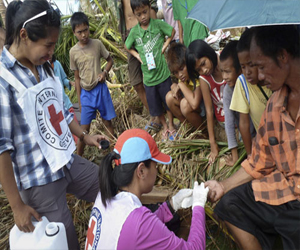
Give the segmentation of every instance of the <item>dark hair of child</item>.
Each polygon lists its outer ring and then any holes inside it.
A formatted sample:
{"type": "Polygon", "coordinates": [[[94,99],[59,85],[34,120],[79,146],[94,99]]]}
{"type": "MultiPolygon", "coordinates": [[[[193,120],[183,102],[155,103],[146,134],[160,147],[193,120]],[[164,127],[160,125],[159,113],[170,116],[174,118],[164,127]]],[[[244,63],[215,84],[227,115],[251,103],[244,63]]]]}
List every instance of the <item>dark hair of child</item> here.
{"type": "Polygon", "coordinates": [[[82,12],[75,12],[72,16],[70,21],[73,32],[75,31],[76,26],[83,24],[89,26],[89,21],[87,15],[82,12]]]}
{"type": "MultiPolygon", "coordinates": [[[[135,170],[141,162],[116,165],[113,169],[112,161],[120,159],[120,155],[113,151],[104,157],[100,165],[99,172],[99,184],[101,195],[101,199],[104,206],[106,207],[108,202],[115,196],[120,189],[122,187],[129,185],[133,179],[133,175],[135,170]]],[[[147,160],[144,163],[147,168],[150,168],[151,159],[147,160]]]]}
{"type": "Polygon", "coordinates": [[[190,44],[187,49],[186,54],[186,63],[188,71],[189,76],[195,86],[195,80],[199,77],[199,73],[195,70],[196,61],[201,58],[203,57],[207,57],[211,61],[213,65],[213,69],[217,68],[218,60],[217,55],[213,48],[210,47],[205,41],[198,39],[190,43],[190,44]]]}
{"type": "Polygon", "coordinates": [[[233,62],[233,65],[237,73],[241,71],[241,67],[239,61],[236,48],[238,43],[238,41],[230,41],[224,48],[221,53],[220,56],[220,61],[224,61],[228,59],[228,58],[232,58],[233,62]]]}
{"type": "Polygon", "coordinates": [[[250,51],[251,40],[252,38],[254,28],[249,28],[251,29],[246,29],[242,34],[239,40],[236,48],[238,53],[246,51],[250,51]]]}
{"type": "Polygon", "coordinates": [[[177,70],[186,65],[186,61],[185,57],[186,49],[185,45],[184,45],[180,43],[175,43],[175,42],[171,44],[167,52],[166,58],[168,65],[170,71],[173,72],[177,70]]]}
{"type": "Polygon", "coordinates": [[[254,33],[252,37],[265,56],[270,57],[279,65],[278,58],[284,48],[293,58],[299,58],[300,56],[299,44],[300,44],[299,34],[296,29],[295,25],[277,25],[275,26],[263,26],[254,28],[254,33]]]}
{"type": "MultiPolygon", "coordinates": [[[[14,1],[9,4],[6,10],[6,33],[5,44],[10,46],[15,41],[18,45],[20,42],[20,31],[23,27],[24,23],[31,18],[43,12],[43,11],[47,11],[47,14],[42,16],[27,23],[24,28],[26,29],[28,37],[31,41],[35,42],[41,39],[47,38],[50,28],[59,29],[61,24],[60,20],[60,16],[58,12],[54,10],[46,0],[25,0],[24,2],[20,1],[14,1]]],[[[47,62],[42,66],[48,74],[52,76],[52,72],[50,64],[47,62]]]]}
{"type": "Polygon", "coordinates": [[[149,6],[150,8],[150,1],[148,0],[130,0],[130,4],[133,12],[134,14],[134,11],[138,8],[142,7],[143,6],[149,6]]]}

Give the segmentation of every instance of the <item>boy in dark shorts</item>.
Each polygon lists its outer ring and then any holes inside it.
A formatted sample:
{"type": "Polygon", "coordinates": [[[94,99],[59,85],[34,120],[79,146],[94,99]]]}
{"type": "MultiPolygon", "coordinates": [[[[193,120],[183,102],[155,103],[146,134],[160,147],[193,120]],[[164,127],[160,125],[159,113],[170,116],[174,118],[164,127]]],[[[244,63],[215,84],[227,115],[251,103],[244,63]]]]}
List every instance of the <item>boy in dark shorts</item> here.
{"type": "MultiPolygon", "coordinates": [[[[127,52],[128,70],[129,80],[132,87],[133,87],[145,108],[149,111],[149,109],[146,97],[145,88],[143,82],[143,76],[141,68],[141,64],[134,56],[127,52]]],[[[125,42],[130,31],[134,26],[138,24],[138,21],[132,11],[130,4],[130,0],[118,0],[118,7],[120,22],[119,26],[123,41],[125,42]]],[[[161,129],[162,125],[159,123],[159,119],[152,117],[150,122],[144,128],[148,130],[153,130],[157,132],[161,129]]],[[[150,16],[152,19],[156,19],[156,13],[158,9],[156,0],[151,0],[150,3],[151,7],[150,12],[150,16]]]]}
{"type": "MultiPolygon", "coordinates": [[[[81,115],[81,127],[85,130],[85,134],[89,132],[91,121],[96,118],[97,109],[100,113],[104,124],[108,130],[110,137],[113,137],[114,131],[111,120],[116,116],[111,97],[105,81],[107,75],[113,64],[113,59],[100,40],[96,39],[89,39],[89,22],[87,16],[82,12],[75,12],[71,18],[71,25],[74,34],[78,40],[77,44],[70,49],[70,68],[75,71],[75,83],[81,115]],[[100,61],[102,57],[106,59],[107,63],[103,72],[102,73],[100,61]]],[[[85,143],[80,139],[77,144],[77,154],[81,156],[83,154],[85,143]]]]}
{"type": "Polygon", "coordinates": [[[140,1],[136,0],[131,0],[131,6],[132,10],[139,22],[140,23],[132,28],[126,40],[125,45],[131,54],[141,62],[141,66],[149,110],[151,116],[158,116],[160,121],[162,124],[164,129],[163,134],[163,139],[166,139],[170,136],[169,131],[174,131],[173,116],[171,112],[167,110],[169,125],[166,122],[164,115],[164,111],[163,102],[166,108],[167,108],[165,97],[170,88],[171,84],[172,84],[169,71],[163,54],[175,34],[173,27],[160,20],[150,18],[150,5],[149,0],[144,0],[140,1]],[[170,37],[165,41],[165,36],[170,37]]]}

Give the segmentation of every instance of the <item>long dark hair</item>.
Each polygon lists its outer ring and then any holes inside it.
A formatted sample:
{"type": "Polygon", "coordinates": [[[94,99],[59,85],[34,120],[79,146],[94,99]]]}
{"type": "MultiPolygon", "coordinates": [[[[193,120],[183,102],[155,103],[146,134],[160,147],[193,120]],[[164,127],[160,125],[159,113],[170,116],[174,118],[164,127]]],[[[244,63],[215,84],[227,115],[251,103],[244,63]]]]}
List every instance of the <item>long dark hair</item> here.
{"type": "Polygon", "coordinates": [[[192,80],[194,84],[194,89],[195,87],[195,80],[199,77],[199,73],[195,70],[196,60],[201,59],[199,58],[205,57],[209,58],[212,62],[214,70],[217,67],[218,61],[217,55],[213,48],[210,47],[205,41],[198,39],[190,43],[190,44],[187,49],[186,54],[186,63],[188,72],[190,79],[191,80],[192,80]]]}
{"type": "MultiPolygon", "coordinates": [[[[117,165],[113,168],[112,164],[113,160],[118,160],[120,157],[120,155],[113,151],[104,157],[100,165],[99,172],[99,184],[101,195],[101,199],[104,206],[106,207],[108,202],[116,195],[120,188],[126,186],[130,184],[133,178],[133,175],[135,170],[141,162],[117,165]]],[[[150,167],[151,159],[144,161],[145,166],[148,168],[150,167]]]]}
{"type": "MultiPolygon", "coordinates": [[[[15,40],[19,45],[20,41],[20,30],[22,29],[24,22],[28,20],[38,14],[44,12],[42,11],[47,11],[47,14],[38,18],[27,23],[25,27],[28,35],[28,38],[34,42],[47,37],[49,33],[49,28],[55,28],[59,29],[61,24],[60,20],[60,16],[58,12],[53,9],[49,3],[45,0],[26,0],[23,2],[15,0],[8,5],[6,12],[6,35],[5,44],[10,46],[15,40]]],[[[52,72],[50,64],[47,61],[43,66],[45,70],[48,74],[52,76],[52,72]]]]}

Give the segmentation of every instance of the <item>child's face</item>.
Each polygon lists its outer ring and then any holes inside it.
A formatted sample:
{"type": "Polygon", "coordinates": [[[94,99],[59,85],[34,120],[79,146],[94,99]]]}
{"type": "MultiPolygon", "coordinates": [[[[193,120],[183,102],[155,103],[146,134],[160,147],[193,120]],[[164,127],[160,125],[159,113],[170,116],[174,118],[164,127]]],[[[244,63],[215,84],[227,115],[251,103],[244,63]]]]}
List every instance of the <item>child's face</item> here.
{"type": "Polygon", "coordinates": [[[184,63],[184,65],[174,68],[174,70],[172,72],[173,75],[182,82],[186,82],[189,81],[189,77],[186,65],[184,63]]]}
{"type": "Polygon", "coordinates": [[[51,57],[54,53],[55,45],[58,39],[59,35],[59,29],[55,28],[51,29],[49,29],[47,38],[40,39],[35,42],[31,41],[33,40],[28,39],[28,41],[26,44],[26,53],[25,57],[34,65],[41,65],[53,58],[51,57]]]}
{"type": "Polygon", "coordinates": [[[223,80],[225,80],[227,84],[231,87],[234,87],[237,79],[240,73],[241,72],[236,72],[236,70],[233,63],[233,59],[230,57],[225,60],[221,61],[220,61],[219,65],[222,75],[223,80]]]}
{"type": "Polygon", "coordinates": [[[139,7],[134,10],[134,14],[136,17],[139,23],[142,27],[147,26],[149,26],[148,25],[150,21],[150,6],[146,5],[144,5],[139,7]]]}
{"type": "Polygon", "coordinates": [[[85,24],[81,24],[76,26],[74,32],[73,32],[77,39],[78,39],[79,43],[84,45],[88,43],[89,41],[89,34],[90,34],[89,30],[89,26],[85,24]]]}
{"type": "Polygon", "coordinates": [[[213,70],[213,65],[211,60],[207,57],[201,57],[203,58],[196,59],[195,67],[195,71],[197,71],[199,75],[210,75],[212,74],[214,69],[213,70]]]}
{"type": "Polygon", "coordinates": [[[254,66],[251,60],[250,53],[250,51],[243,51],[238,53],[238,56],[242,71],[242,72],[247,80],[250,84],[255,85],[259,83],[261,83],[258,78],[258,71],[256,66],[254,66]]]}

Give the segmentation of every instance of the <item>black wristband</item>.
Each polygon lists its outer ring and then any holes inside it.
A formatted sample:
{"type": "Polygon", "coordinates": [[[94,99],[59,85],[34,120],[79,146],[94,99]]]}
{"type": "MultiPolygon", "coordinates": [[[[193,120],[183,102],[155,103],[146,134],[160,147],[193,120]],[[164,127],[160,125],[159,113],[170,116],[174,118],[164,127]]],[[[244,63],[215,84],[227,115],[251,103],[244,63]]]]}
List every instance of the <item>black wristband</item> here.
{"type": "Polygon", "coordinates": [[[170,203],[169,199],[168,201],[167,199],[166,203],[172,215],[174,215],[176,212],[170,203]]]}

